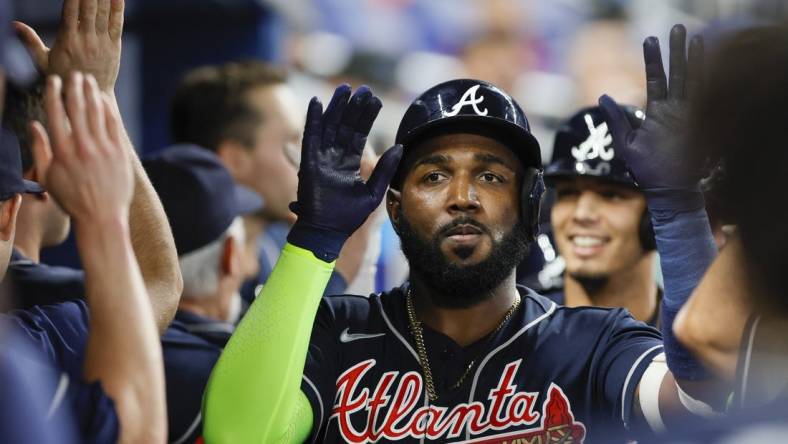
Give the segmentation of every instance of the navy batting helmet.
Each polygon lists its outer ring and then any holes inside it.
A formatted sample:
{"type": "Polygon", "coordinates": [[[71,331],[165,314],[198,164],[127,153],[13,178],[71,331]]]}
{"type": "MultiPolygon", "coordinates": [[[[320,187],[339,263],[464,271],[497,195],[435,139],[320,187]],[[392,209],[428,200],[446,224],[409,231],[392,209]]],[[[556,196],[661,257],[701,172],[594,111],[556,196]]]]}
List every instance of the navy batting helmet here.
{"type": "MultiPolygon", "coordinates": [[[[556,135],[551,163],[545,167],[545,179],[549,184],[558,178],[576,176],[590,176],[606,181],[637,188],[637,184],[629,173],[625,163],[616,153],[612,138],[600,108],[596,106],[581,109],[560,126],[556,135]]],[[[640,237],[644,249],[651,250],[655,248],[654,234],[647,211],[641,220],[640,237]]],[[[633,128],[638,128],[645,117],[644,112],[633,106],[622,106],[624,112],[633,128]]]]}
{"type": "MultiPolygon", "coordinates": [[[[539,207],[544,189],[541,167],[541,155],[538,142],[532,135],[528,121],[520,106],[507,94],[499,88],[487,82],[470,79],[456,79],[439,84],[429,89],[414,100],[403,116],[396,135],[396,143],[404,145],[404,157],[416,143],[424,139],[441,134],[464,132],[477,133],[499,140],[512,150],[520,159],[525,170],[521,196],[521,208],[523,220],[528,230],[528,236],[532,239],[537,236],[539,207]]],[[[395,177],[395,184],[398,184],[403,172],[399,171],[395,177]]]]}

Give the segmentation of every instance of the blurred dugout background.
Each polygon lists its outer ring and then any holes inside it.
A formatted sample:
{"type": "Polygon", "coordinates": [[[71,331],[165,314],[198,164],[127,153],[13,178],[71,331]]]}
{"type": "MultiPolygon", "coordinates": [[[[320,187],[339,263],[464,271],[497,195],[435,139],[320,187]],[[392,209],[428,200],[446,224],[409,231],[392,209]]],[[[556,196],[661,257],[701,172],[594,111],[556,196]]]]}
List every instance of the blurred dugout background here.
{"type": "MultiPolygon", "coordinates": [[[[392,143],[401,115],[411,99],[433,84],[454,77],[471,77],[491,81],[511,93],[522,105],[542,146],[544,161],[549,160],[556,123],[583,105],[594,104],[601,93],[608,93],[621,102],[636,104],[644,103],[644,76],[640,44],[647,35],[657,35],[664,43],[672,23],[685,23],[690,34],[703,30],[708,34],[740,24],[788,17],[788,0],[267,0],[128,0],[122,64],[117,92],[127,126],[138,149],[147,153],[169,145],[168,109],[175,86],[185,72],[197,66],[253,57],[288,65],[294,90],[301,96],[302,116],[309,98],[315,94],[327,101],[336,83],[369,84],[383,100],[384,108],[372,131],[375,150],[383,151],[392,143]]],[[[50,41],[59,17],[61,2],[50,0],[13,0],[19,19],[42,31],[50,41]]],[[[71,263],[56,253],[48,255],[49,262],[71,263]]]]}

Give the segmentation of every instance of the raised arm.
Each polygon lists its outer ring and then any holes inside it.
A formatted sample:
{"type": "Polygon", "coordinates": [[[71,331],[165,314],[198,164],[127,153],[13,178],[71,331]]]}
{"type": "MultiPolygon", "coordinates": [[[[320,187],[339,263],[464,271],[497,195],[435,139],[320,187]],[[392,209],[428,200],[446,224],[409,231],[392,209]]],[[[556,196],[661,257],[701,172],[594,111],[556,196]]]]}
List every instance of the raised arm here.
{"type": "Polygon", "coordinates": [[[691,40],[687,57],[685,27],[676,24],[670,32],[670,63],[668,79],[663,66],[659,43],[655,37],[648,37],[643,43],[647,85],[646,119],[638,129],[633,129],[613,99],[605,95],[599,101],[616,144],[620,149],[630,171],[645,195],[654,230],[664,281],[664,295],[662,303],[662,332],[669,371],[668,380],[676,379],[678,385],[670,383],[667,390],[659,390],[664,371],[647,372],[640,384],[640,393],[658,393],[659,405],[647,406],[652,400],[640,398],[641,405],[652,425],[655,413],[673,410],[681,414],[686,410],[703,414],[709,411],[707,403],[715,404],[721,398],[716,379],[707,372],[701,361],[679,343],[673,331],[674,319],[716,256],[717,251],[705,211],[703,198],[699,185],[702,159],[686,144],[686,136],[689,101],[699,87],[701,75],[702,40],[697,36],[691,40]],[[656,381],[647,380],[656,374],[656,381]],[[658,390],[644,390],[647,386],[658,390]]]}
{"type": "Polygon", "coordinates": [[[298,201],[290,206],[299,217],[288,237],[288,243],[261,293],[245,316],[223,352],[209,380],[204,401],[204,435],[208,443],[253,443],[304,442],[312,428],[312,409],[300,387],[311,331],[320,299],[342,245],[379,204],[402,154],[402,148],[396,145],[384,154],[368,181],[364,182],[359,175],[360,158],[369,131],[381,107],[380,101],[364,86],[350,98],[351,88],[344,84],[338,88],[324,114],[321,103],[315,98],[309,105],[302,149],[302,158],[299,173],[298,201]]]}
{"type": "MultiPolygon", "coordinates": [[[[111,106],[119,116],[114,90],[120,65],[124,10],[124,0],[65,0],[57,36],[51,49],[47,48],[34,30],[21,22],[15,22],[16,29],[42,71],[64,77],[74,70],[95,76],[100,89],[109,96],[111,106]]],[[[161,204],[143,169],[125,129],[121,124],[119,132],[124,147],[132,157],[134,176],[134,194],[129,215],[132,245],[136,256],[150,297],[159,331],[166,329],[174,316],[182,289],[182,281],[172,234],[161,204]]]]}
{"type": "Polygon", "coordinates": [[[133,175],[130,158],[122,143],[119,117],[113,112],[108,99],[102,97],[94,78],[75,73],[68,80],[64,107],[61,80],[56,75],[48,80],[45,103],[52,139],[52,146],[43,127],[38,121],[32,124],[32,148],[38,162],[49,165],[41,181],[73,220],[78,249],[85,268],[85,285],[90,317],[90,329],[84,366],[85,378],[89,381],[100,381],[105,391],[114,402],[120,425],[120,442],[162,442],[166,437],[166,413],[161,349],[150,303],[131,243],[128,215],[133,191],[133,175]]]}

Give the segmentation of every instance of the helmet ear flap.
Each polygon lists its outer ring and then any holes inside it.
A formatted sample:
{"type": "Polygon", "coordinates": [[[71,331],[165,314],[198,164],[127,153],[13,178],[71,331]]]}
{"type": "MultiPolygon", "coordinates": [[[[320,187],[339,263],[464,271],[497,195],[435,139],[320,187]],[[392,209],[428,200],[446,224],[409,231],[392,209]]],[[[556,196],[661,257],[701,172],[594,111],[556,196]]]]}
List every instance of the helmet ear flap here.
{"type": "Polygon", "coordinates": [[[526,166],[520,195],[521,197],[521,218],[527,230],[528,240],[535,241],[539,233],[539,222],[541,202],[545,191],[543,176],[541,169],[526,166]]]}
{"type": "Polygon", "coordinates": [[[639,235],[641,244],[646,252],[651,251],[656,249],[655,235],[648,210],[644,210],[640,223],[639,231],[639,235]]]}

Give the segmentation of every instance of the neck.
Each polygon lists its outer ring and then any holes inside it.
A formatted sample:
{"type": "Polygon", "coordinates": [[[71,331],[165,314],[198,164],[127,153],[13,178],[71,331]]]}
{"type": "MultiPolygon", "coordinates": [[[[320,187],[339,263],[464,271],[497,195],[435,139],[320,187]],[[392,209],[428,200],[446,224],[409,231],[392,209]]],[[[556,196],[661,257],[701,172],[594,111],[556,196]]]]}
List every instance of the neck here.
{"type": "Polygon", "coordinates": [[[477,341],[495,330],[499,325],[506,313],[516,301],[518,294],[514,272],[503,281],[482,300],[470,307],[462,308],[447,308],[434,305],[429,295],[432,290],[419,279],[412,276],[411,289],[417,316],[427,326],[446,335],[461,346],[467,346],[477,341]]]}
{"type": "Polygon", "coordinates": [[[652,318],[657,309],[657,286],[653,276],[653,253],[649,253],[634,267],[623,272],[610,275],[604,286],[591,293],[576,279],[567,273],[564,281],[565,305],[569,307],[586,306],[613,307],[622,307],[627,309],[635,319],[647,322],[652,318]]]}
{"type": "MultiPolygon", "coordinates": [[[[40,260],[40,252],[43,242],[41,233],[39,233],[35,230],[17,230],[16,236],[14,242],[14,247],[23,255],[34,262],[38,263],[40,260]]],[[[20,219],[19,223],[24,223],[20,219]]]]}
{"type": "Polygon", "coordinates": [[[216,321],[223,321],[228,317],[227,308],[223,306],[221,297],[215,296],[191,297],[184,294],[179,303],[178,309],[190,312],[197,315],[216,321]]]}

